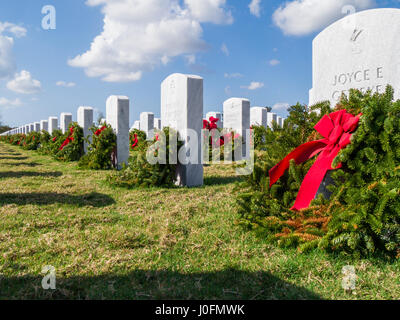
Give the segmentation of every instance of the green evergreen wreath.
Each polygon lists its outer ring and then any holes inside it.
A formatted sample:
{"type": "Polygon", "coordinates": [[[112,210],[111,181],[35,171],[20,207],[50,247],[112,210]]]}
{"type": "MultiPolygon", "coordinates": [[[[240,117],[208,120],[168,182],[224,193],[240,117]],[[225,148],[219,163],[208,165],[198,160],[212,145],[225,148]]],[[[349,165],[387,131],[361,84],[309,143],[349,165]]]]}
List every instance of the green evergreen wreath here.
{"type": "Polygon", "coordinates": [[[256,152],[254,172],[240,186],[237,201],[240,215],[238,223],[283,246],[296,246],[302,251],[317,247],[325,250],[360,255],[366,255],[379,252],[400,256],[400,101],[393,102],[393,90],[389,85],[384,94],[362,93],[356,90],[351,90],[349,98],[343,97],[334,110],[344,109],[353,114],[363,113],[358,127],[353,135],[351,144],[341,151],[333,164],[343,163],[343,168],[330,172],[334,183],[327,188],[333,193],[329,199],[324,199],[321,194],[308,208],[300,211],[290,211],[302,181],[315,159],[297,166],[292,162],[289,171],[270,189],[268,171],[288,153],[301,144],[318,138],[318,133],[312,129],[322,116],[333,111],[327,103],[318,104],[309,110],[303,106],[297,105],[289,109],[290,115],[287,120],[286,130],[278,130],[267,136],[266,150],[256,152]]]}

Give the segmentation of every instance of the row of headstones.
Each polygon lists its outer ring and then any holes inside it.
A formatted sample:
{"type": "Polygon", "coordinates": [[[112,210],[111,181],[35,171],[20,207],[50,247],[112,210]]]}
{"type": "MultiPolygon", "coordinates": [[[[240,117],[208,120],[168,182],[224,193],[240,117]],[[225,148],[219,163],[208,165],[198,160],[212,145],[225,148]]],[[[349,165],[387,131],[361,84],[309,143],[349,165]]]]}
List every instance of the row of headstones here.
{"type": "Polygon", "coordinates": [[[162,128],[161,122],[161,118],[155,118],[155,117],[154,113],[148,112],[142,112],[140,115],[140,120],[135,121],[133,126],[130,131],[136,130],[140,130],[145,132],[148,140],[152,140],[154,137],[154,129],[159,130],[163,129],[162,128]]]}
{"type": "MultiPolygon", "coordinates": [[[[211,117],[218,119],[217,126],[219,128],[232,129],[244,130],[240,127],[247,127],[248,130],[252,126],[263,126],[266,128],[273,128],[273,123],[276,122],[279,126],[283,128],[285,119],[274,113],[268,112],[266,108],[262,107],[254,107],[250,108],[250,101],[248,104],[246,99],[242,99],[234,98],[237,104],[236,108],[229,109],[228,105],[232,102],[231,99],[227,100],[224,104],[224,111],[227,105],[227,112],[233,112],[235,113],[233,117],[228,115],[228,119],[233,119],[235,115],[241,114],[238,119],[242,118],[242,126],[238,123],[230,121],[224,123],[223,118],[223,114],[220,112],[207,112],[205,120],[209,121],[211,117]]],[[[140,114],[140,120],[135,121],[131,130],[137,129],[145,132],[149,140],[154,139],[154,129],[162,130],[162,123],[161,118],[155,118],[154,113],[148,112],[144,112],[140,114]]]]}
{"type": "MultiPolygon", "coordinates": [[[[161,124],[157,124],[160,128],[169,127],[177,131],[185,146],[190,145],[195,156],[190,156],[191,162],[179,165],[176,174],[176,184],[182,186],[199,186],[203,184],[202,148],[200,141],[194,142],[193,132],[200,138],[203,127],[203,79],[199,76],[179,74],[172,74],[161,83],[161,124]]],[[[106,103],[106,121],[115,131],[117,138],[117,147],[116,162],[119,168],[128,161],[130,148],[129,143],[129,98],[122,96],[110,96],[106,103]]],[[[242,98],[231,98],[223,103],[224,127],[241,134],[244,139],[246,153],[249,145],[246,132],[250,127],[250,101],[242,98]]],[[[79,107],[78,112],[78,123],[83,129],[85,137],[89,136],[90,132],[89,128],[93,125],[93,107],[79,107]]],[[[50,116],[49,120],[44,120],[29,126],[29,130],[46,130],[50,133],[58,127],[58,119],[50,116]]],[[[144,124],[143,128],[140,123],[140,129],[149,129],[156,127],[150,121],[155,116],[149,113],[145,113],[140,117],[144,124]]],[[[61,116],[61,128],[65,133],[73,115],[64,113],[61,116]]],[[[27,133],[27,125],[12,130],[5,134],[27,133]]],[[[268,115],[265,110],[259,113],[268,120],[268,115]]],[[[262,125],[264,118],[260,119],[262,125]]]]}
{"type": "MultiPolygon", "coordinates": [[[[127,163],[129,155],[129,98],[122,96],[111,96],[107,99],[106,106],[106,118],[101,121],[111,125],[117,136],[117,147],[116,162],[119,169],[123,163],[127,163]]],[[[51,134],[56,130],[59,129],[65,134],[68,130],[69,126],[72,121],[72,113],[61,113],[60,118],[60,126],[58,126],[58,117],[49,117],[48,120],[44,120],[15,128],[1,135],[28,134],[31,132],[39,132],[44,130],[51,134]]],[[[93,120],[94,116],[94,110],[92,107],[80,106],[77,111],[77,122],[79,126],[83,128],[84,137],[90,139],[91,132],[90,129],[94,124],[93,120]]],[[[85,140],[84,148],[85,154],[89,148],[85,140]]]]}

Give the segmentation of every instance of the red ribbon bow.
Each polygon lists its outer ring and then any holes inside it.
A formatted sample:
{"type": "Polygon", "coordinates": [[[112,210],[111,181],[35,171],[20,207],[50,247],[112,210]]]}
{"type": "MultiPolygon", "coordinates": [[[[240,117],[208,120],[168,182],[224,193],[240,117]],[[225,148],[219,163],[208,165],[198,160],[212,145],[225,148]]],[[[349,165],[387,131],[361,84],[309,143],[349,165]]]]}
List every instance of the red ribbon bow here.
{"type": "Polygon", "coordinates": [[[74,127],[71,127],[69,131],[70,131],[70,134],[69,135],[64,141],[60,147],[59,150],[63,150],[67,145],[73,141],[74,141],[73,132],[74,134],[74,127]]]}
{"type": "Polygon", "coordinates": [[[101,129],[96,130],[95,133],[96,136],[100,136],[100,134],[108,127],[105,125],[101,127],[101,129]]]}
{"type": "Polygon", "coordinates": [[[340,150],[345,148],[351,141],[352,132],[357,128],[361,114],[354,116],[345,110],[341,110],[324,116],[314,127],[325,139],[309,142],[300,146],[293,151],[269,171],[270,181],[270,186],[276,183],[290,166],[290,160],[294,159],[296,164],[302,163],[310,159],[319,153],[321,153],[304,178],[294,205],[290,210],[300,210],[308,207],[315,196],[328,170],[332,170],[341,168],[341,163],[336,168],[332,168],[332,162],[338,154],[340,150]]]}
{"type": "Polygon", "coordinates": [[[139,141],[138,140],[138,136],[135,132],[134,136],[133,145],[132,144],[132,149],[136,148],[136,146],[137,146],[139,141]]]}

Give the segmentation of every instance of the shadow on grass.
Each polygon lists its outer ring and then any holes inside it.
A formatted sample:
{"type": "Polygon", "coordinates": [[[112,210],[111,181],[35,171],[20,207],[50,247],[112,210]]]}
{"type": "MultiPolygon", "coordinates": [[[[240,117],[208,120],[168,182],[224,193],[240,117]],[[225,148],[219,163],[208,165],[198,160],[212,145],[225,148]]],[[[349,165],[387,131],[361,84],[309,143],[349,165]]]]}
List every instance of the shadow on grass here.
{"type": "Polygon", "coordinates": [[[56,172],[58,171],[52,172],[40,172],[26,171],[18,172],[11,171],[7,172],[0,172],[0,178],[14,178],[33,177],[58,177],[62,176],[62,172],[56,172]]]}
{"type": "Polygon", "coordinates": [[[0,153],[0,155],[9,156],[13,155],[18,156],[22,155],[21,153],[17,153],[13,151],[8,151],[10,152],[0,153]]]}
{"type": "Polygon", "coordinates": [[[230,176],[226,177],[220,176],[213,176],[209,177],[205,177],[204,180],[204,185],[222,185],[229,184],[242,181],[242,177],[238,176],[230,176]]]}
{"type": "Polygon", "coordinates": [[[0,285],[0,299],[131,299],[152,300],[156,299],[165,300],[187,300],[192,299],[201,300],[205,299],[216,300],[272,300],[305,299],[309,300],[322,299],[318,295],[307,289],[291,284],[276,277],[267,272],[249,272],[232,269],[215,272],[205,273],[192,273],[186,274],[170,271],[154,271],[138,270],[123,276],[108,274],[97,276],[88,276],[64,278],[56,278],[56,290],[43,290],[41,284],[43,276],[9,277],[3,276],[0,285]]]}
{"type": "Polygon", "coordinates": [[[0,157],[0,160],[26,160],[29,158],[27,157],[0,157]]]}
{"type": "Polygon", "coordinates": [[[29,204],[40,205],[45,205],[57,203],[64,204],[75,205],[80,207],[87,206],[99,207],[103,207],[111,205],[115,203],[114,199],[107,195],[102,194],[93,192],[93,193],[81,195],[75,195],[59,193],[0,193],[0,204],[12,204],[25,205],[29,204]]]}
{"type": "Polygon", "coordinates": [[[7,166],[20,166],[33,167],[40,166],[41,164],[34,162],[21,162],[17,163],[11,162],[6,162],[8,163],[3,163],[0,165],[7,166]]]}

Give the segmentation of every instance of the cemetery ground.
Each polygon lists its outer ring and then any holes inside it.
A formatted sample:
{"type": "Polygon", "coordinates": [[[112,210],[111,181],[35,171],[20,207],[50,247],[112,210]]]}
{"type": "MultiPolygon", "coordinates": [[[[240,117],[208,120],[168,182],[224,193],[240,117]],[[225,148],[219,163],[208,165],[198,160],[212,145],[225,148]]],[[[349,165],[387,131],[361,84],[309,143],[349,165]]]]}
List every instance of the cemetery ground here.
{"type": "Polygon", "coordinates": [[[205,167],[205,186],[198,188],[161,188],[128,190],[110,187],[105,181],[109,172],[80,170],[75,163],[62,163],[36,153],[0,143],[0,215],[0,299],[240,299],[400,299],[400,261],[389,261],[379,257],[363,259],[330,255],[317,250],[303,255],[293,249],[281,249],[266,243],[263,239],[235,225],[235,187],[237,179],[231,166],[217,165],[205,167]],[[342,269],[346,264],[355,266],[357,277],[356,290],[350,294],[342,289],[342,269]],[[56,290],[43,290],[41,284],[42,278],[41,269],[47,265],[55,266],[57,279],[56,290]]]}

